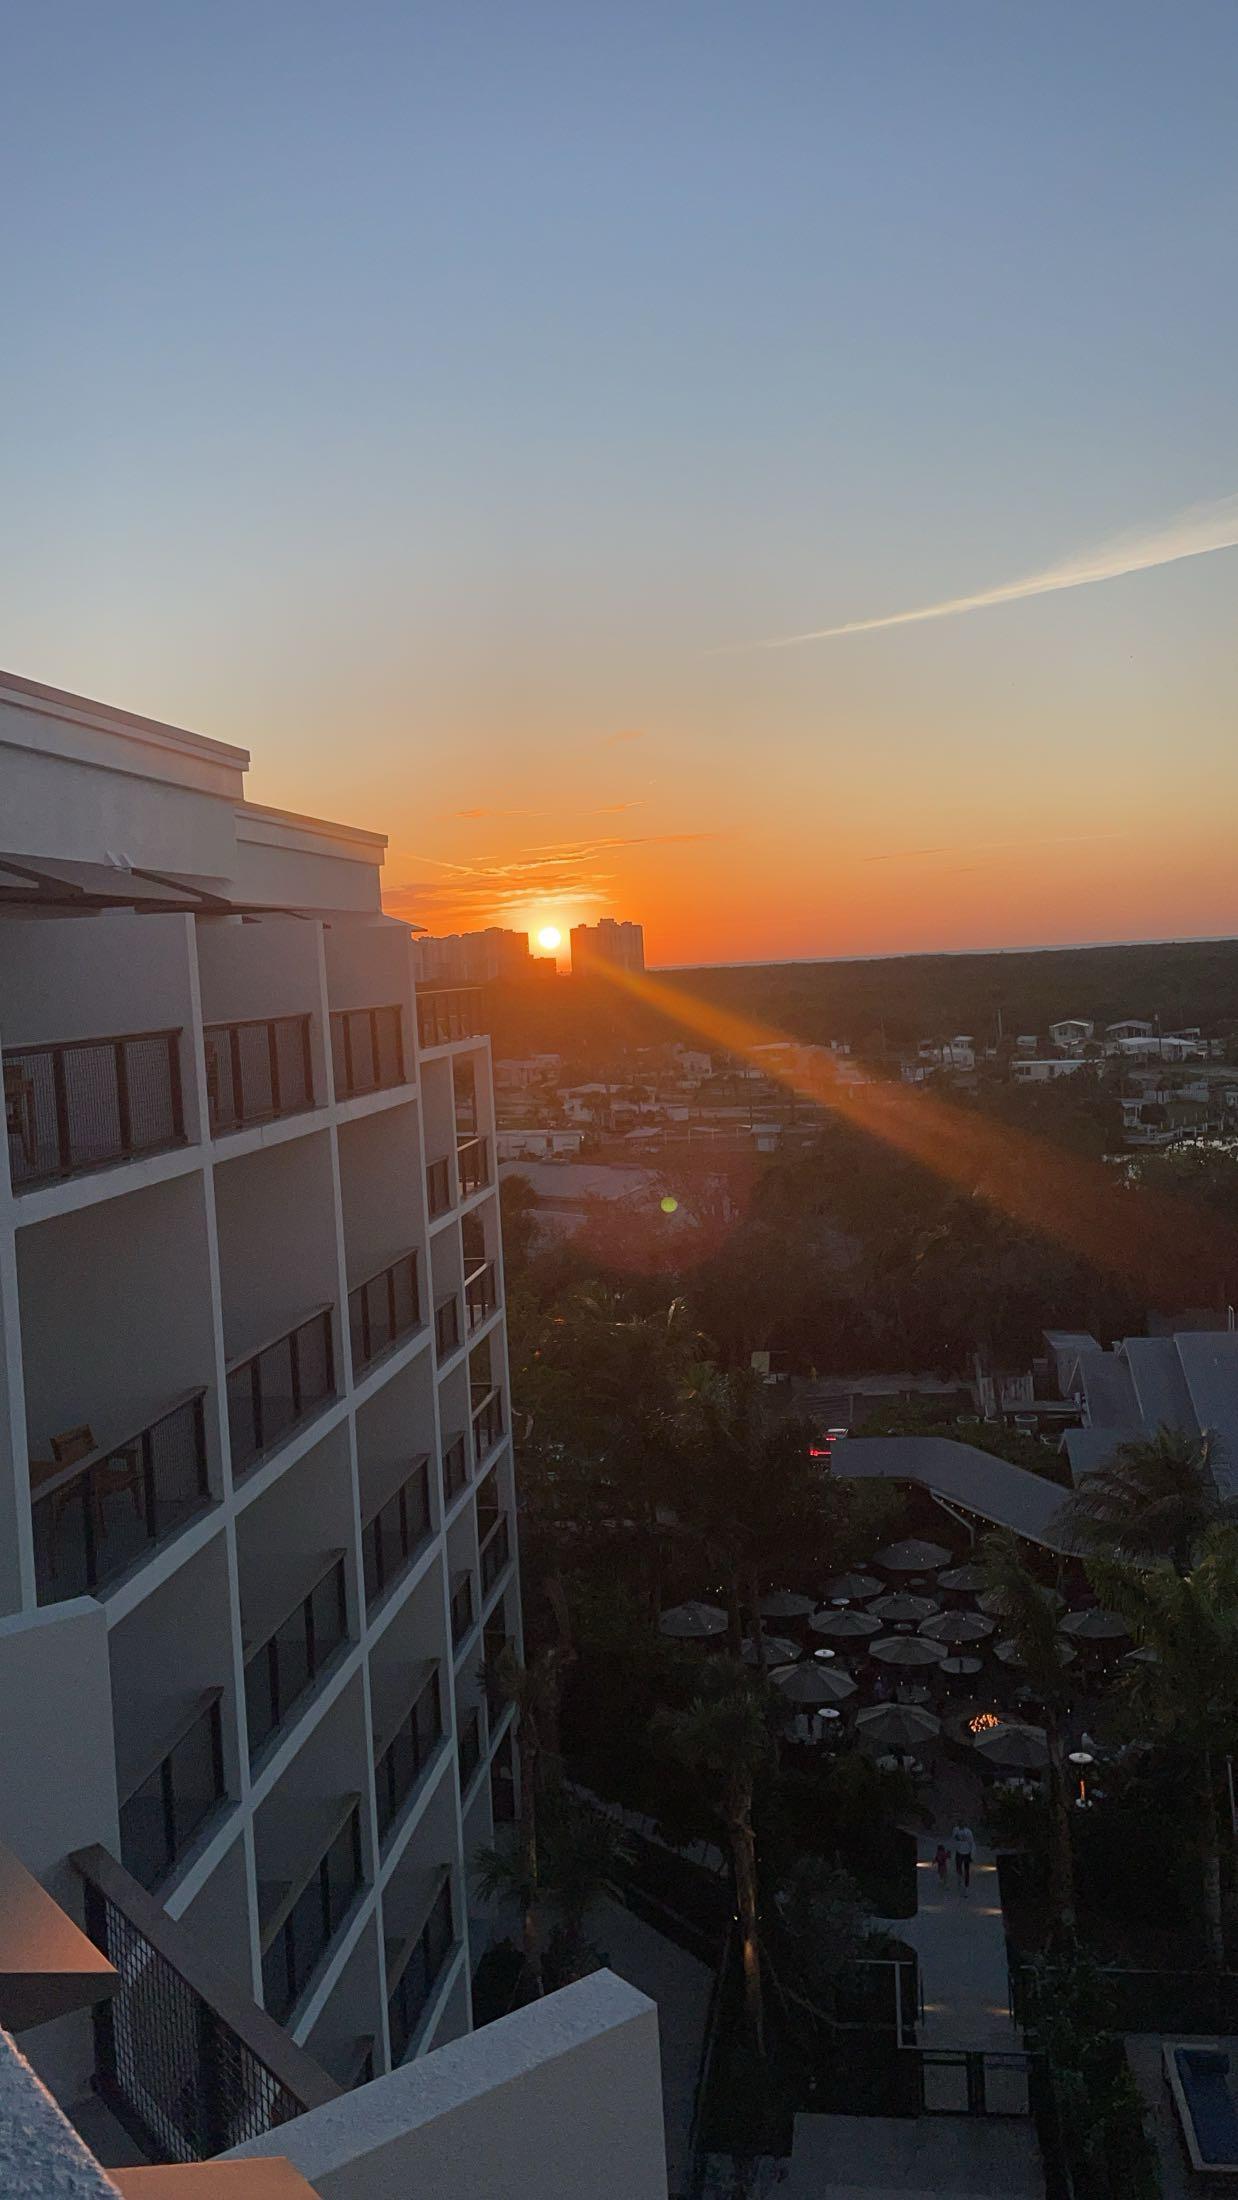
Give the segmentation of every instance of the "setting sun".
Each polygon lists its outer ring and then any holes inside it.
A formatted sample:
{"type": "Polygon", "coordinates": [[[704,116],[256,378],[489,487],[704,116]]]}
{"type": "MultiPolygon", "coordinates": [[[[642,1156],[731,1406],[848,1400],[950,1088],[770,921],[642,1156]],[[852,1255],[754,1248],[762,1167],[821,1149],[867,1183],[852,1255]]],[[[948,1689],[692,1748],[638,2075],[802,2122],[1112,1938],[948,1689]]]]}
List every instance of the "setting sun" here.
{"type": "Polygon", "coordinates": [[[537,944],[547,952],[557,951],[562,941],[561,931],[553,925],[545,925],[537,933],[537,944]]]}

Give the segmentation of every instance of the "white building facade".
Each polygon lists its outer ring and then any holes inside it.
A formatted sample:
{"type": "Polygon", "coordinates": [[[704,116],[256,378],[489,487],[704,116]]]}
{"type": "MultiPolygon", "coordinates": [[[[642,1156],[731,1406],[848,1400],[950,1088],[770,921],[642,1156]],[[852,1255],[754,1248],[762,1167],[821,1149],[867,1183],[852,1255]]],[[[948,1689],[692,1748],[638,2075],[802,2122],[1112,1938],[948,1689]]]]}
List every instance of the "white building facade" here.
{"type": "Polygon", "coordinates": [[[407,928],[380,911],[381,837],[245,801],[246,752],[27,682],[0,676],[0,1024],[7,1134],[0,1203],[0,1836],[63,1898],[73,1849],[107,1850],[227,1977],[342,2086],[387,2070],[470,2029],[470,1978],[489,1928],[470,1908],[469,1858],[514,1816],[517,1774],[510,1717],[487,1679],[504,1644],[521,1644],[490,1050],[465,993],[418,991],[407,928]]]}

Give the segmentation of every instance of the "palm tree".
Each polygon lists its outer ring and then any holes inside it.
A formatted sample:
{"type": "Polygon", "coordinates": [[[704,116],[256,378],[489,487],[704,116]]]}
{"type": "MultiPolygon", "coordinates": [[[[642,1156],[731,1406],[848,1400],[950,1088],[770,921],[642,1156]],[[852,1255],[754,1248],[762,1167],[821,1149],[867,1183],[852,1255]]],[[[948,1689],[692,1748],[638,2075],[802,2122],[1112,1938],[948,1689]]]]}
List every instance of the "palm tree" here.
{"type": "Polygon", "coordinates": [[[1238,1745],[1238,1528],[1219,1523],[1202,1535],[1191,1571],[1181,1574],[1166,1566],[1141,1567],[1115,1559],[1089,1561],[1088,1574],[1099,1598],[1127,1620],[1140,1643],[1155,1651],[1155,1659],[1138,1667],[1131,1694],[1149,1730],[1187,1753],[1195,1764],[1203,1905],[1210,1966],[1221,1970],[1225,1961],[1219,1830],[1215,1772],[1217,1759],[1238,1745]]]}
{"type": "Polygon", "coordinates": [[[1050,1903],[1056,1929],[1068,1934],[1074,1924],[1074,1879],[1069,1808],[1064,1770],[1064,1727],[1070,1693],[1053,1600],[1024,1564],[1016,1538],[1008,1531],[996,1531],[983,1538],[980,1548],[989,1590],[999,1602],[1005,1626],[1018,1647],[1019,1659],[1044,1710],[1047,1747],[1050,1813],[1050,1903]]]}
{"type": "Polygon", "coordinates": [[[1197,1437],[1162,1426],[1152,1438],[1133,1440],[1119,1445],[1111,1461],[1089,1473],[1062,1507],[1061,1522],[1078,1546],[1137,1562],[1166,1559],[1180,1576],[1190,1572],[1194,1550],[1212,1523],[1238,1516],[1236,1503],[1221,1496],[1214,1474],[1214,1441],[1210,1433],[1197,1437]]]}
{"type": "Polygon", "coordinates": [[[516,1706],[516,1732],[520,1754],[519,1803],[516,1837],[512,1847],[481,1852],[476,1869],[479,1890],[487,1900],[507,1896],[518,1899],[522,1913],[522,1986],[527,1999],[543,1994],[541,1888],[539,1860],[539,1804],[547,1782],[543,1743],[547,1702],[558,1686],[554,1651],[543,1653],[530,1665],[522,1664],[510,1645],[505,1645],[493,1670],[483,1668],[483,1676],[501,1700],[516,1706]]]}
{"type": "Polygon", "coordinates": [[[697,1693],[687,1710],[664,1713],[661,1725],[668,1746],[685,1764],[706,1774],[715,1785],[731,1852],[740,1934],[745,2006],[752,2041],[759,2055],[764,2055],[764,2028],[753,1802],[758,1781],[776,1768],[776,1751],[768,1717],[766,1694],[738,1661],[719,1657],[703,1671],[697,1693]]]}
{"type": "Polygon", "coordinates": [[[590,1964],[585,1928],[589,1911],[602,1898],[629,1853],[620,1829],[600,1813],[569,1802],[561,1793],[539,1813],[536,1850],[530,1854],[519,1832],[515,1840],[479,1849],[473,1863],[474,1878],[479,1894],[487,1901],[515,1900],[526,1919],[525,1958],[518,1989],[522,1999],[535,1998],[545,1990],[547,1972],[551,1987],[560,1987],[585,1974],[590,1964]],[[534,1961],[530,1966],[528,1920],[533,1918],[534,1961]],[[545,1926],[549,1916],[556,1919],[555,1929],[547,1936],[545,1926]]]}
{"type": "Polygon", "coordinates": [[[812,1453],[814,1433],[811,1421],[769,1419],[759,1379],[747,1370],[725,1373],[709,1368],[699,1370],[686,1415],[692,1432],[677,1512],[726,1581],[732,1656],[740,1655],[744,1605],[762,1673],[766,1662],[760,1606],[761,1579],[785,1567],[819,1569],[829,1563],[836,1489],[812,1453]]]}

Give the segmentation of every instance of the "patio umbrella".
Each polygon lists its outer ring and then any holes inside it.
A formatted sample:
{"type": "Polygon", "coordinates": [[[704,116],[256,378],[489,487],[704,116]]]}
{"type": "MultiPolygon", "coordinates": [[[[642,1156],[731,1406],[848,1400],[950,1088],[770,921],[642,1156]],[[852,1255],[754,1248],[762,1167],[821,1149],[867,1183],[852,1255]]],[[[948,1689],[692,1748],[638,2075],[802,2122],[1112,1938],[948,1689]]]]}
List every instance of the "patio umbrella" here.
{"type": "Polygon", "coordinates": [[[728,1624],[727,1615],[723,1609],[697,1600],[664,1611],[660,1616],[659,1627],[662,1634],[678,1639],[691,1640],[712,1637],[725,1632],[728,1624]]]}
{"type": "MultiPolygon", "coordinates": [[[[799,1646],[789,1639],[767,1634],[764,1638],[765,1660],[767,1667],[794,1661],[800,1654],[799,1646]]],[[[741,1647],[741,1657],[745,1663],[754,1666],[758,1664],[758,1646],[752,1638],[746,1638],[741,1647]]]]}
{"type": "Polygon", "coordinates": [[[1031,1769],[1044,1767],[1049,1761],[1048,1743],[1043,1728],[1008,1721],[975,1735],[974,1746],[986,1759],[1018,1768],[1031,1769]]]}
{"type": "Polygon", "coordinates": [[[987,1568],[978,1562],[968,1561],[958,1566],[941,1572],[938,1577],[938,1586],[952,1592],[977,1592],[984,1589],[988,1578],[987,1568]]]}
{"type": "Polygon", "coordinates": [[[857,1683],[845,1673],[826,1665],[806,1664],[781,1668],[768,1676],[787,1701],[803,1705],[814,1706],[845,1700],[856,1692],[857,1683]]]}
{"type": "Polygon", "coordinates": [[[868,1613],[851,1609],[834,1609],[828,1607],[815,1614],[808,1624],[814,1632],[833,1638],[864,1638],[881,1633],[882,1622],[868,1613]]]}
{"type": "Polygon", "coordinates": [[[814,1609],[816,1601],[813,1597],[788,1590],[776,1590],[759,1599],[759,1610],[762,1618],[779,1619],[800,1619],[808,1617],[814,1609]]]}
{"type": "Polygon", "coordinates": [[[1153,1646],[1145,1644],[1135,1648],[1124,1654],[1123,1663],[1156,1664],[1160,1663],[1159,1654],[1153,1646]]]}
{"type": "Polygon", "coordinates": [[[939,1601],[932,1597],[899,1590],[875,1598],[869,1608],[872,1614],[891,1626],[906,1623],[913,1624],[925,1620],[940,1610],[939,1601]]]}
{"type": "MultiPolygon", "coordinates": [[[[989,1591],[976,1599],[979,1610],[991,1616],[1001,1619],[1008,1616],[1004,1598],[999,1591],[989,1591]]],[[[1039,1590],[1040,1595],[1049,1603],[1055,1612],[1063,1611],[1065,1607],[1065,1600],[1056,1590],[1041,1586],[1039,1590]]]]}
{"type": "Polygon", "coordinates": [[[952,1678],[973,1677],[982,1671],[982,1661],[979,1657],[968,1655],[951,1655],[942,1659],[939,1672],[952,1678]]]}
{"type": "Polygon", "coordinates": [[[857,1712],[854,1723],[857,1734],[886,1748],[909,1752],[939,1735],[941,1722],[936,1715],[913,1706],[891,1704],[873,1706],[857,1712]]]}
{"type": "Polygon", "coordinates": [[[939,1612],[923,1621],[919,1631],[926,1637],[943,1643],[958,1644],[981,1641],[992,1634],[996,1627],[996,1621],[979,1613],[965,1610],[939,1612]]]}
{"type": "Polygon", "coordinates": [[[880,1592],[883,1584],[874,1576],[860,1572],[845,1572],[830,1579],[826,1584],[824,1595],[827,1601],[864,1601],[880,1592]]]}
{"type": "Polygon", "coordinates": [[[948,1549],[935,1543],[913,1538],[894,1543],[877,1553],[875,1563],[885,1571],[915,1574],[933,1571],[947,1564],[951,1555],[948,1549]]]}
{"type": "Polygon", "coordinates": [[[945,1655],[943,1646],[918,1635],[884,1637],[869,1644],[870,1655],[886,1664],[908,1667],[924,1667],[937,1665],[945,1655]]]}
{"type": "MultiPolygon", "coordinates": [[[[1014,1639],[1005,1639],[994,1646],[994,1656],[1004,1664],[1014,1666],[1021,1666],[1023,1661],[1019,1645],[1014,1639]]],[[[1070,1664],[1078,1654],[1070,1643],[1059,1640],[1057,1644],[1057,1655],[1060,1664],[1070,1664]]]]}
{"type": "Polygon", "coordinates": [[[1075,1640],[1089,1643],[1115,1640],[1129,1635],[1131,1630],[1127,1622],[1119,1615],[1094,1606],[1083,1610],[1070,1612],[1060,1623],[1060,1631],[1075,1640]]]}

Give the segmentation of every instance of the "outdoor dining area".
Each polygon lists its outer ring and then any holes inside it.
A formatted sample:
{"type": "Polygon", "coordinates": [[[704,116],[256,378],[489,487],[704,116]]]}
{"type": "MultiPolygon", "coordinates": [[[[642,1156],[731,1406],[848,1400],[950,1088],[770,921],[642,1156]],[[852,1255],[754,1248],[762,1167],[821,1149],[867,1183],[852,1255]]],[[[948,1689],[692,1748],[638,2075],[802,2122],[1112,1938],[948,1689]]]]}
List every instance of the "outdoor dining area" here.
{"type": "MultiPolygon", "coordinates": [[[[910,1536],[875,1551],[863,1566],[826,1579],[814,1595],[809,1584],[774,1587],[759,1599],[759,1631],[750,1620],[739,1651],[747,1667],[762,1672],[785,1706],[784,1740],[789,1749],[832,1749],[847,1740],[917,1781],[928,1778],[935,1751],[963,1759],[985,1785],[1015,1782],[1033,1790],[1050,1763],[1044,1711],[1022,1662],[1019,1642],[1003,1627],[1004,1607],[982,1562],[930,1539],[910,1536]]],[[[1077,1683],[1081,1719],[1120,1663],[1137,1659],[1124,1619],[1095,1605],[1080,1574],[1072,1602],[1047,1582],[1041,1589],[1055,1622],[1056,1656],[1077,1683]]],[[[662,1612],[660,1630],[670,1639],[724,1652],[734,1645],[734,1621],[721,1603],[693,1601],[662,1612]]],[[[1093,1752],[1076,1750],[1068,1769],[1085,1809],[1093,1752]]]]}

